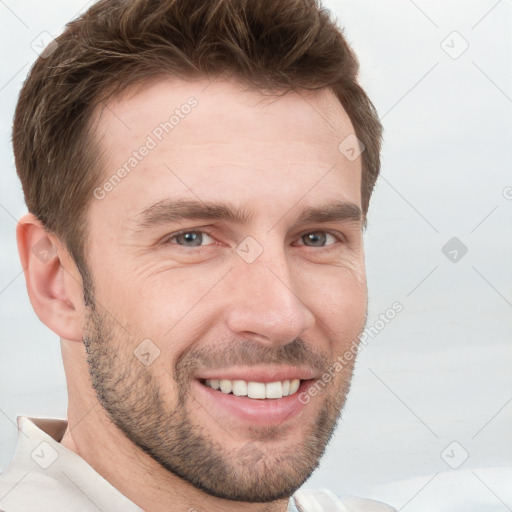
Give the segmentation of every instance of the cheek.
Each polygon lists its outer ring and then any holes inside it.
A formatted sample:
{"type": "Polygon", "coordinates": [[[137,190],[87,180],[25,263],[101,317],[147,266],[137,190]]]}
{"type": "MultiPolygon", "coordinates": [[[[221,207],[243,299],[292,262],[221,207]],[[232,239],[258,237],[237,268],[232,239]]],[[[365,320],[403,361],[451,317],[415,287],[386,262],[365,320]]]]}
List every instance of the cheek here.
{"type": "Polygon", "coordinates": [[[120,274],[110,281],[109,292],[110,298],[115,301],[115,315],[129,334],[140,340],[149,339],[158,347],[160,355],[156,366],[163,365],[168,371],[172,371],[173,362],[194,343],[206,337],[213,324],[213,320],[219,316],[215,314],[216,303],[215,298],[215,285],[223,276],[217,271],[201,272],[196,268],[183,268],[173,269],[152,267],[130,271],[124,280],[120,274]],[[122,290],[122,293],[115,293],[115,290],[122,290]]]}
{"type": "Polygon", "coordinates": [[[139,328],[146,335],[151,334],[148,330],[152,326],[161,326],[155,332],[168,330],[186,314],[197,300],[196,296],[205,293],[200,288],[200,282],[196,279],[191,281],[188,276],[183,275],[183,269],[173,269],[160,263],[156,263],[133,265],[121,261],[117,263],[104,261],[101,265],[97,265],[93,276],[95,296],[97,301],[115,315],[117,320],[127,329],[139,328]]]}
{"type": "MultiPolygon", "coordinates": [[[[364,267],[346,266],[332,268],[327,272],[309,277],[310,282],[314,283],[314,290],[310,295],[310,306],[318,320],[318,328],[326,331],[326,336],[337,345],[344,345],[353,341],[360,333],[364,327],[366,318],[367,298],[366,280],[364,267]]],[[[341,350],[342,346],[336,349],[341,350]]]]}

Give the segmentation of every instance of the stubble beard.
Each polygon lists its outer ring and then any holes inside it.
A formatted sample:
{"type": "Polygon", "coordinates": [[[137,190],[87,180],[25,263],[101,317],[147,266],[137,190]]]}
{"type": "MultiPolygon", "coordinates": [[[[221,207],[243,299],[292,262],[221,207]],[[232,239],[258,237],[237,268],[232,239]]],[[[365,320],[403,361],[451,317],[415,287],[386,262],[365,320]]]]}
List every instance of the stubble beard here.
{"type": "Polygon", "coordinates": [[[182,355],[175,364],[169,376],[177,392],[174,408],[163,398],[165,382],[159,382],[152,366],[145,366],[133,355],[133,344],[108,314],[101,314],[94,305],[90,308],[84,338],[91,381],[100,402],[110,418],[128,439],[168,471],[209,495],[229,500],[248,502],[270,502],[290,497],[309,477],[316,468],[334,431],[348,392],[353,368],[353,361],[343,369],[343,375],[338,375],[322,393],[323,404],[317,417],[305,430],[302,442],[286,450],[276,450],[275,442],[286,432],[278,426],[254,430],[252,440],[241,447],[230,449],[211,437],[204,427],[194,422],[188,409],[202,407],[190,393],[192,371],[200,361],[230,359],[268,363],[272,361],[290,364],[315,360],[315,366],[328,368],[330,361],[325,355],[314,353],[300,339],[277,349],[262,348],[252,342],[242,342],[225,350],[207,353],[192,351],[182,355]],[[234,353],[235,346],[241,348],[234,353]]]}

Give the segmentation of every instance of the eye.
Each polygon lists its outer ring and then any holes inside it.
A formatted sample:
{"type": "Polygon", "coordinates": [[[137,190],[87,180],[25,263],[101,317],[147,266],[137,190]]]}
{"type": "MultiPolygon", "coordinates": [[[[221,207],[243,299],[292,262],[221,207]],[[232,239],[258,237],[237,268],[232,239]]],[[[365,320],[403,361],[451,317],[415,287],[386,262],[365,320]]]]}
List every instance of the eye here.
{"type": "Polygon", "coordinates": [[[204,232],[200,231],[184,231],[179,233],[175,234],[168,238],[168,243],[173,244],[179,245],[185,247],[197,247],[207,245],[209,245],[214,242],[214,239],[209,235],[204,232]]]}
{"type": "Polygon", "coordinates": [[[314,231],[301,236],[300,239],[301,243],[297,245],[304,245],[310,247],[322,247],[332,245],[338,241],[337,237],[330,233],[325,231],[314,231]]]}

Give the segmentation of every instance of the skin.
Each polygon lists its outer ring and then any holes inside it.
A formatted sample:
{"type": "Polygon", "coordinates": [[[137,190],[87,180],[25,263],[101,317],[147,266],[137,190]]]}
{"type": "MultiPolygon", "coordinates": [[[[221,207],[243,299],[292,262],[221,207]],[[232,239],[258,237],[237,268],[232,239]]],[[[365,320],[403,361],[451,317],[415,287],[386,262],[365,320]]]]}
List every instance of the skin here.
{"type": "Polygon", "coordinates": [[[272,488],[273,494],[244,504],[244,511],[286,510],[288,497],[314,470],[345,400],[353,365],[345,365],[321,392],[300,409],[276,422],[262,409],[257,423],[248,422],[211,399],[197,379],[213,371],[249,375],[259,372],[269,378],[300,370],[315,382],[364,329],[367,299],[361,219],[303,220],[300,215],[303,208],[322,208],[342,202],[360,208],[361,158],[349,162],[337,148],[341,141],[354,130],[346,113],[330,89],[268,97],[227,80],[184,82],[162,79],[125,93],[94,114],[98,137],[105,150],[105,181],[120,168],[161,122],[193,96],[199,103],[133,170],[102,199],[92,198],[87,215],[88,234],[87,263],[93,282],[94,308],[84,305],[82,277],[61,240],[45,231],[36,218],[29,213],[18,222],[18,242],[31,302],[40,319],[60,336],[69,392],[68,425],[62,444],[75,452],[137,505],[150,512],[188,510],[239,510],[241,504],[228,498],[238,489],[272,488]],[[216,456],[211,466],[226,469],[221,482],[206,481],[193,483],[169,470],[138,446],[146,440],[161,450],[160,457],[174,460],[166,449],[179,419],[194,440],[201,438],[216,456]],[[246,214],[244,219],[207,218],[168,220],[141,226],[141,213],[157,202],[175,200],[227,205],[246,214]],[[157,358],[147,367],[133,353],[145,338],[160,350],[157,358]],[[249,235],[263,252],[249,264],[236,249],[249,235]],[[57,253],[48,263],[37,258],[31,248],[46,236],[57,253]],[[185,238],[174,235],[184,230],[205,233],[201,246],[188,246],[185,238]],[[121,431],[123,427],[135,429],[142,422],[135,441],[121,431]],[[155,425],[161,423],[162,442],[155,445],[155,425]],[[307,462],[297,470],[299,459],[307,462]]]}

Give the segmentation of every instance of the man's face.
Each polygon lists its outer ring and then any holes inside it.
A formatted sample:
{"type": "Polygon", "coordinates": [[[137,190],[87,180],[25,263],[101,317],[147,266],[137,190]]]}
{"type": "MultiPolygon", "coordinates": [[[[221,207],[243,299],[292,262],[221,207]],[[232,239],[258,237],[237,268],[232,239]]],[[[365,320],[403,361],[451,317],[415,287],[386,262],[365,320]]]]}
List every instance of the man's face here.
{"type": "Polygon", "coordinates": [[[332,363],[352,345],[365,326],[366,290],[360,209],[361,163],[347,159],[338,149],[340,142],[354,131],[348,117],[330,90],[271,97],[244,90],[234,82],[181,82],[170,80],[155,83],[108,104],[98,115],[98,136],[106,151],[105,174],[88,213],[88,264],[94,287],[94,307],[90,308],[85,337],[92,382],[105,411],[126,436],[172,473],[214,496],[243,501],[269,501],[288,496],[310,476],[326,446],[346,397],[353,367],[350,362],[332,372],[332,363]],[[331,376],[311,400],[301,400],[329,368],[331,376]]]}

